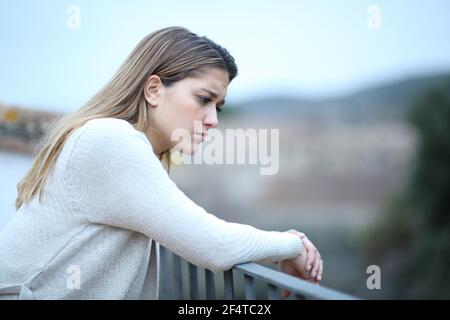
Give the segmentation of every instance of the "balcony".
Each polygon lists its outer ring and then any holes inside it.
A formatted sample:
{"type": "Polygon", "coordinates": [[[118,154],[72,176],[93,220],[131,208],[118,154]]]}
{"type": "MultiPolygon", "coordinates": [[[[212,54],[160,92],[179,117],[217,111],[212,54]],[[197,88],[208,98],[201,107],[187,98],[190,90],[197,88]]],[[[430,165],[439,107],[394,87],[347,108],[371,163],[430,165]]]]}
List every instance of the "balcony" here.
{"type": "Polygon", "coordinates": [[[232,269],[216,273],[209,270],[200,268],[178,256],[160,245],[160,269],[161,276],[160,299],[173,300],[214,300],[218,299],[231,300],[277,300],[282,299],[281,290],[286,288],[292,292],[292,297],[302,300],[310,299],[319,300],[355,300],[357,297],[305,281],[273,269],[254,263],[248,263],[236,265],[232,269]]]}

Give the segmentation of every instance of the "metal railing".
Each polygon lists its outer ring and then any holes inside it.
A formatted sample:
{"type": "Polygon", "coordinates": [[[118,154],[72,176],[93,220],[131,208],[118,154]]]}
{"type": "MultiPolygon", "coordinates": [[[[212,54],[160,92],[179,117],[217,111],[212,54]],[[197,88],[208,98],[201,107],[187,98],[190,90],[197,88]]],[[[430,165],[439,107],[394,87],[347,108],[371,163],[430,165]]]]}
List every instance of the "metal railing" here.
{"type": "Polygon", "coordinates": [[[181,300],[186,299],[197,300],[202,299],[213,300],[217,299],[234,300],[246,299],[244,300],[266,299],[273,300],[282,299],[281,294],[281,289],[287,289],[292,292],[293,296],[298,299],[315,299],[346,300],[358,299],[357,297],[305,281],[273,269],[254,263],[248,263],[236,265],[232,269],[219,273],[214,274],[211,270],[204,269],[204,277],[199,277],[199,269],[202,269],[183,259],[162,246],[160,246],[160,262],[161,276],[160,299],[174,299],[181,300]],[[243,293],[236,295],[234,276],[233,272],[243,275],[243,293]],[[220,289],[220,295],[216,296],[216,274],[218,279],[223,277],[223,282],[218,282],[220,289]],[[256,282],[258,281],[263,283],[266,287],[262,287],[258,292],[256,282]],[[173,262],[170,265],[170,256],[173,262]],[[187,284],[188,288],[184,287],[183,284],[187,284]],[[266,295],[262,299],[260,295],[266,295]],[[201,296],[200,292],[205,292],[201,296]]]}

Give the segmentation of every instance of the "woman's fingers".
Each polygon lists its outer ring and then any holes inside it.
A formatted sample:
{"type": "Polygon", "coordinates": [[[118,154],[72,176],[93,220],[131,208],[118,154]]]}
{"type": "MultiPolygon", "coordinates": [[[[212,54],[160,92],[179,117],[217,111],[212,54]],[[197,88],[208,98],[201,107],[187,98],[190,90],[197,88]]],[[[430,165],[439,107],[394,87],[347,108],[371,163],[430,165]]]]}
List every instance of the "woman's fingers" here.
{"type": "Polygon", "coordinates": [[[318,251],[316,250],[315,249],[316,258],[314,262],[313,266],[310,273],[310,276],[315,279],[318,275],[319,270],[320,268],[321,260],[322,260],[320,255],[318,251]]]}
{"type": "Polygon", "coordinates": [[[316,249],[306,236],[303,238],[303,242],[308,254],[307,257],[306,265],[305,266],[306,270],[310,272],[312,270],[313,264],[316,258],[316,249]]]}
{"type": "Polygon", "coordinates": [[[287,298],[291,295],[291,291],[287,290],[288,289],[283,289],[283,290],[282,294],[283,298],[287,298]]]}
{"type": "Polygon", "coordinates": [[[306,236],[304,233],[294,230],[297,235],[302,239],[306,236]]]}
{"type": "Polygon", "coordinates": [[[320,266],[319,270],[317,274],[314,278],[314,282],[317,284],[319,284],[321,282],[322,276],[323,265],[323,261],[321,258],[320,262],[320,266]]]}
{"type": "Polygon", "coordinates": [[[309,252],[308,250],[308,255],[306,265],[306,270],[307,270],[310,275],[315,261],[316,259],[316,251],[314,250],[310,250],[309,252]]]}
{"type": "Polygon", "coordinates": [[[323,260],[321,259],[320,265],[319,272],[317,276],[317,281],[320,282],[322,278],[323,272],[323,260]]]}
{"type": "Polygon", "coordinates": [[[316,283],[320,282],[322,278],[323,270],[323,261],[320,254],[316,248],[311,241],[307,238],[305,234],[293,229],[289,230],[289,232],[296,234],[302,239],[302,242],[306,251],[306,261],[298,261],[298,263],[303,265],[304,269],[302,271],[302,266],[299,266],[298,271],[302,274],[304,279],[316,283]]]}

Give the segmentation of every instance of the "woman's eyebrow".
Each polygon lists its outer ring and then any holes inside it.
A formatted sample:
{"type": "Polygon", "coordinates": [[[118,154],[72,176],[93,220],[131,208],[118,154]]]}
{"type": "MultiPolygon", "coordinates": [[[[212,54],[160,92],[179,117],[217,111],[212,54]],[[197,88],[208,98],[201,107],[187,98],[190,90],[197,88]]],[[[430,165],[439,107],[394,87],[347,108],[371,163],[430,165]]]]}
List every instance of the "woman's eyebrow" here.
{"type": "MultiPolygon", "coordinates": [[[[217,98],[218,96],[218,94],[210,90],[204,88],[200,88],[200,90],[203,90],[209,93],[213,98],[217,98]]],[[[225,100],[221,100],[219,104],[221,105],[225,104],[225,100]]]]}

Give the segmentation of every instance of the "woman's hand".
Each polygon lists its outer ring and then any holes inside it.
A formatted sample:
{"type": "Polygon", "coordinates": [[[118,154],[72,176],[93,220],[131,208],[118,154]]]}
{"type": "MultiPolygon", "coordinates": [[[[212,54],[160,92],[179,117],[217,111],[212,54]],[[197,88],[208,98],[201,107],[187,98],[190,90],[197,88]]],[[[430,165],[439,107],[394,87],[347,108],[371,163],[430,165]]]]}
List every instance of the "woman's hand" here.
{"type": "MultiPolygon", "coordinates": [[[[299,232],[295,230],[289,230],[288,232],[299,236],[302,241],[303,245],[302,251],[298,257],[279,261],[279,265],[280,271],[288,274],[317,284],[321,282],[323,271],[323,261],[319,252],[304,233],[299,232]]],[[[286,298],[290,296],[291,292],[285,288],[283,291],[283,297],[286,298]]]]}

